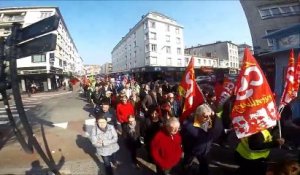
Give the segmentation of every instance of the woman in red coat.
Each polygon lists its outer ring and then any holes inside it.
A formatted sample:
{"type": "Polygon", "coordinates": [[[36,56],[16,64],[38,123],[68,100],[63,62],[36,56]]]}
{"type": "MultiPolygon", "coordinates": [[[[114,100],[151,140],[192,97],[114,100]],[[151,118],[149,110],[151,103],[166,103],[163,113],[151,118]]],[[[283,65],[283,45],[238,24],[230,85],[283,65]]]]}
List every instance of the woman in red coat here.
{"type": "Polygon", "coordinates": [[[125,126],[125,125],[128,121],[128,116],[133,115],[135,115],[134,106],[128,100],[127,96],[124,94],[122,94],[120,98],[121,102],[117,104],[116,110],[116,114],[118,122],[122,125],[122,130],[125,126]]]}
{"type": "Polygon", "coordinates": [[[157,169],[157,174],[160,175],[165,175],[169,174],[172,170],[179,162],[181,158],[182,154],[181,137],[178,131],[180,124],[177,118],[173,117],[172,117],[167,120],[165,127],[164,127],[159,131],[156,134],[151,142],[151,154],[156,165],[157,169]]]}

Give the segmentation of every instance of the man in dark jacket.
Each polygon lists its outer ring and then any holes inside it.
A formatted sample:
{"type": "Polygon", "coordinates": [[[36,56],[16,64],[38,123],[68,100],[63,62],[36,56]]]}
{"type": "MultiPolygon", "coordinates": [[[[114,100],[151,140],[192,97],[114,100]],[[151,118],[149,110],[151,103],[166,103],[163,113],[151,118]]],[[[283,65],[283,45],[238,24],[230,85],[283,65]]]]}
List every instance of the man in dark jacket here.
{"type": "Polygon", "coordinates": [[[208,175],[208,166],[207,155],[210,150],[212,142],[219,137],[223,129],[221,120],[215,115],[213,111],[208,104],[201,104],[196,110],[193,116],[192,116],[183,122],[182,133],[184,153],[185,153],[183,162],[184,168],[188,168],[192,161],[195,156],[199,162],[199,172],[203,175],[208,175]]]}
{"type": "Polygon", "coordinates": [[[124,135],[126,145],[130,152],[131,156],[133,162],[135,167],[139,168],[138,162],[136,157],[138,148],[140,148],[142,144],[141,143],[141,125],[140,121],[136,120],[134,115],[129,115],[128,120],[129,121],[125,124],[123,132],[123,137],[124,135]]]}
{"type": "Polygon", "coordinates": [[[121,132],[121,126],[117,121],[116,114],[114,110],[115,109],[110,108],[109,102],[110,101],[106,100],[102,102],[101,109],[97,115],[100,116],[102,115],[107,118],[107,120],[108,124],[113,125],[118,133],[120,134],[121,132]]]}

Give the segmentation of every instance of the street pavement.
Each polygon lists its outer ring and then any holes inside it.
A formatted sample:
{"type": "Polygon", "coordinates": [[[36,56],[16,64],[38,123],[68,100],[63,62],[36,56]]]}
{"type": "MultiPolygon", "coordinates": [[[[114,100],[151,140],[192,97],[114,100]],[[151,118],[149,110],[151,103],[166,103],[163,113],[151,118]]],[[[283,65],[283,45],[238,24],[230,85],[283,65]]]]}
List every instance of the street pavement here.
{"type": "MultiPolygon", "coordinates": [[[[32,107],[24,107],[27,109],[26,114],[33,129],[35,136],[43,149],[49,152],[48,157],[54,161],[57,168],[61,174],[96,175],[104,175],[102,161],[95,154],[95,149],[92,145],[86,133],[86,124],[93,124],[93,118],[89,117],[91,107],[85,100],[80,93],[77,86],[73,92],[62,91],[39,94],[36,94],[29,98],[24,96],[23,103],[32,107]]],[[[28,154],[24,152],[9,128],[0,128],[0,174],[25,174],[27,175],[48,174],[49,170],[44,162],[36,152],[32,154],[28,154]]],[[[234,132],[230,136],[229,148],[222,147],[214,143],[210,156],[210,168],[213,175],[228,175],[233,174],[237,167],[233,157],[234,148],[237,142],[234,138],[234,132]]],[[[155,166],[148,161],[145,151],[142,148],[139,152],[138,156],[142,169],[137,169],[132,166],[129,154],[123,143],[122,139],[120,139],[120,148],[117,158],[122,164],[115,170],[115,175],[150,175],[155,174],[155,166]]],[[[272,160],[282,158],[295,156],[295,152],[281,149],[272,150],[272,160]]],[[[197,161],[194,165],[196,168],[197,161]]]]}

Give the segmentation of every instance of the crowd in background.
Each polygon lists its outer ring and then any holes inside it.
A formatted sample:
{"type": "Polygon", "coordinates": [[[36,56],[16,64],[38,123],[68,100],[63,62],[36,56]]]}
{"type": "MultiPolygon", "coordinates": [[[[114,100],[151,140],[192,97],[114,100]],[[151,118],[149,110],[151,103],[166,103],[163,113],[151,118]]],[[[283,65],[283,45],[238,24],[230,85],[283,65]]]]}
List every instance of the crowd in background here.
{"type": "MultiPolygon", "coordinates": [[[[118,139],[123,139],[130,153],[133,164],[136,168],[140,168],[137,158],[137,152],[139,148],[144,147],[148,153],[148,159],[156,165],[156,171],[158,175],[181,174],[187,174],[194,159],[198,159],[198,173],[202,175],[206,175],[210,174],[209,170],[208,155],[214,141],[215,142],[226,147],[226,141],[228,134],[225,129],[231,130],[230,112],[234,101],[234,96],[225,101],[222,106],[218,105],[218,100],[221,92],[222,80],[217,81],[214,85],[201,85],[202,92],[206,99],[206,103],[201,105],[183,122],[179,122],[183,107],[184,99],[178,94],[178,84],[170,84],[166,81],[157,81],[141,84],[131,79],[126,78],[121,81],[117,81],[113,79],[98,78],[93,82],[86,80],[81,80],[81,87],[89,103],[93,104],[93,111],[91,115],[96,118],[96,123],[91,135],[92,144],[97,148],[97,155],[103,159],[107,175],[112,175],[119,163],[116,159],[116,155],[119,149],[118,139]]],[[[272,131],[265,130],[245,139],[246,145],[241,141],[237,147],[235,153],[235,157],[239,166],[237,173],[241,175],[253,174],[257,175],[262,174],[277,174],[282,171],[290,171],[288,167],[293,167],[294,171],[299,171],[299,165],[295,162],[288,162],[280,169],[277,167],[268,167],[266,163],[270,149],[278,147],[285,143],[285,139],[272,137],[272,131]],[[254,150],[253,155],[251,150],[254,150]]]]}

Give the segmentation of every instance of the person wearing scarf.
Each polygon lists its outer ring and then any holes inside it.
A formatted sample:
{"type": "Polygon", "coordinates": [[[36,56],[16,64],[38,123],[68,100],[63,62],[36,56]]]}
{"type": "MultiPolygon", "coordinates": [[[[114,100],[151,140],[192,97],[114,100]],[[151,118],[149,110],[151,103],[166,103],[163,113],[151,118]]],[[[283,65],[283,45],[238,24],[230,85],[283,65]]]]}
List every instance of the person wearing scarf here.
{"type": "Polygon", "coordinates": [[[128,118],[128,122],[125,124],[124,129],[124,136],[126,145],[130,152],[132,161],[135,167],[139,168],[138,162],[136,158],[138,148],[142,147],[141,146],[141,129],[140,122],[137,120],[136,120],[134,115],[129,115],[128,118]]]}

